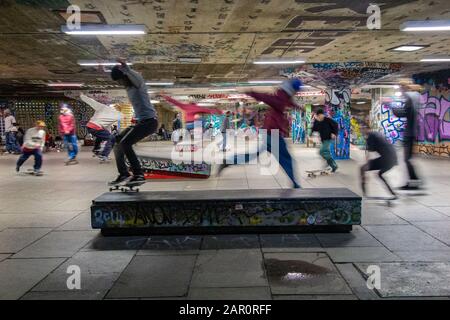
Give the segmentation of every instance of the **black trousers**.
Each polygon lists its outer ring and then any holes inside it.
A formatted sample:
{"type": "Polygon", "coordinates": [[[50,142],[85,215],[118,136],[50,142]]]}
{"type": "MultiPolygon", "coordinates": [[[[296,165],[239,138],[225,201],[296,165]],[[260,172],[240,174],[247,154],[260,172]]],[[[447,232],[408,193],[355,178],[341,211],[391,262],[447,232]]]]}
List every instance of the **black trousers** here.
{"type": "Polygon", "coordinates": [[[405,137],[404,142],[404,158],[407,168],[410,181],[411,180],[418,180],[418,177],[414,168],[411,162],[411,160],[413,153],[414,139],[411,137],[405,137]]]}
{"type": "Polygon", "coordinates": [[[158,125],[157,119],[151,118],[153,119],[147,119],[139,122],[135,125],[127,128],[118,135],[117,134],[114,150],[117,168],[120,175],[125,176],[129,175],[128,169],[125,161],[125,157],[127,158],[130,164],[133,175],[137,176],[140,175],[144,175],[139,161],[132,147],[136,143],[148,136],[156,132],[158,125]]]}

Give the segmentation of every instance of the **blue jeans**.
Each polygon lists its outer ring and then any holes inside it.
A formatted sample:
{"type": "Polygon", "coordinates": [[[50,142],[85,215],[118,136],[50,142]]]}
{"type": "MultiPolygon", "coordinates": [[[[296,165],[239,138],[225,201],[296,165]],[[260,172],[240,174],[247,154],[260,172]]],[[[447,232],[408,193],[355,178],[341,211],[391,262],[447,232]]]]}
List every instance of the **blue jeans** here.
{"type": "Polygon", "coordinates": [[[6,148],[7,152],[20,152],[20,147],[18,144],[16,137],[17,132],[6,132],[5,143],[6,148]]]}
{"type": "Polygon", "coordinates": [[[41,168],[42,164],[42,154],[40,150],[41,149],[34,149],[32,150],[24,150],[18,160],[16,166],[20,168],[28,158],[32,155],[33,155],[35,160],[34,165],[34,170],[38,172],[41,168]]]}
{"type": "MultiPolygon", "coordinates": [[[[292,182],[295,188],[300,188],[300,184],[297,181],[294,174],[292,158],[289,152],[285,141],[283,137],[279,136],[278,142],[279,150],[278,154],[273,154],[285,172],[292,182]]],[[[271,135],[267,133],[267,141],[265,146],[264,146],[255,153],[251,154],[248,153],[244,155],[245,163],[247,163],[259,156],[259,154],[266,150],[272,154],[272,142],[271,135]]],[[[237,154],[234,158],[234,163],[237,163],[239,157],[237,154]]]]}
{"type": "Polygon", "coordinates": [[[78,144],[76,135],[64,135],[64,143],[65,143],[68,150],[69,161],[75,159],[78,153],[78,144]]]}
{"type": "Polygon", "coordinates": [[[227,146],[227,134],[226,132],[222,132],[222,138],[223,136],[222,145],[222,150],[225,151],[227,146]]]}
{"type": "Polygon", "coordinates": [[[95,141],[99,140],[101,144],[101,142],[106,141],[106,143],[103,150],[101,154],[101,156],[106,157],[108,157],[114,145],[115,139],[115,138],[109,131],[105,130],[96,130],[91,128],[87,128],[88,132],[98,139],[95,141]]]}

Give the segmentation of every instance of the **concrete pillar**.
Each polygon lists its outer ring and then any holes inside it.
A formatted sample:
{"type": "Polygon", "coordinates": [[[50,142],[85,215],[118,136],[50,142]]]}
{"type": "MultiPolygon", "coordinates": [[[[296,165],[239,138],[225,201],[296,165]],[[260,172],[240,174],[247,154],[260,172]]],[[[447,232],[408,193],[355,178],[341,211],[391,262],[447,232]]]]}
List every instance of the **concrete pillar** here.
{"type": "Polygon", "coordinates": [[[351,126],[350,122],[351,116],[350,110],[351,100],[351,88],[342,88],[338,89],[334,88],[330,88],[326,90],[325,101],[325,110],[329,116],[337,122],[339,126],[339,133],[336,141],[332,144],[331,151],[334,159],[350,159],[350,134],[351,126]]]}

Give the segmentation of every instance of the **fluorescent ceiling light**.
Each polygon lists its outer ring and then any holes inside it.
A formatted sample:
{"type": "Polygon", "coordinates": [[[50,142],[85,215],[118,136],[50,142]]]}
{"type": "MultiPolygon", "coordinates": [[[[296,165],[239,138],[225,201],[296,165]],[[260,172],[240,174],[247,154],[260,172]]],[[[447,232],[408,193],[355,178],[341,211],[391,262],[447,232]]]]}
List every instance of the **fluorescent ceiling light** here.
{"type": "Polygon", "coordinates": [[[355,103],[358,105],[366,104],[366,102],[364,101],[359,101],[355,103]]]}
{"type": "Polygon", "coordinates": [[[150,100],[151,103],[154,104],[160,103],[160,101],[158,100],[150,100]]]}
{"type": "Polygon", "coordinates": [[[174,85],[174,82],[146,82],[146,85],[155,86],[170,86],[174,85]]]}
{"type": "Polygon", "coordinates": [[[282,64],[301,64],[305,63],[305,61],[300,59],[295,59],[293,60],[266,60],[254,61],[253,64],[261,65],[265,65],[282,64]]]}
{"type": "Polygon", "coordinates": [[[178,60],[181,63],[201,63],[202,59],[198,57],[179,57],[178,60]]]}
{"type": "Polygon", "coordinates": [[[209,92],[233,92],[237,90],[235,89],[231,89],[233,88],[227,89],[228,88],[225,88],[221,89],[210,89],[209,92]]]}
{"type": "Polygon", "coordinates": [[[381,84],[375,84],[371,85],[365,85],[360,88],[365,89],[390,89],[394,88],[395,89],[399,89],[400,87],[399,85],[395,85],[381,84]]]}
{"type": "Polygon", "coordinates": [[[52,87],[81,87],[85,84],[81,83],[66,83],[60,82],[62,83],[48,83],[47,86],[52,87]]]}
{"type": "Polygon", "coordinates": [[[390,51],[394,51],[409,52],[416,51],[424,48],[428,46],[424,45],[403,45],[393,48],[389,49],[390,51]]]}
{"type": "Polygon", "coordinates": [[[426,57],[420,60],[422,62],[450,62],[450,57],[439,57],[435,56],[437,57],[426,57]]]}
{"type": "MultiPolygon", "coordinates": [[[[111,66],[120,65],[120,63],[115,61],[97,60],[78,60],[77,63],[81,66],[111,66]]],[[[132,63],[127,63],[127,65],[132,65],[132,63]]]]}
{"type": "Polygon", "coordinates": [[[199,103],[196,105],[201,106],[207,107],[214,106],[216,105],[212,103],[199,103]]]}
{"type": "Polygon", "coordinates": [[[429,20],[425,21],[407,21],[403,23],[400,27],[401,32],[402,31],[450,31],[450,20],[429,20]]]}
{"type": "Polygon", "coordinates": [[[278,80],[251,80],[253,81],[248,81],[249,84],[280,84],[284,81],[278,80]]]}
{"type": "Polygon", "coordinates": [[[146,33],[146,29],[145,25],[133,25],[129,24],[119,25],[110,25],[88,24],[83,24],[78,28],[69,29],[66,25],[61,26],[61,31],[67,34],[72,35],[142,35],[146,33]]]}

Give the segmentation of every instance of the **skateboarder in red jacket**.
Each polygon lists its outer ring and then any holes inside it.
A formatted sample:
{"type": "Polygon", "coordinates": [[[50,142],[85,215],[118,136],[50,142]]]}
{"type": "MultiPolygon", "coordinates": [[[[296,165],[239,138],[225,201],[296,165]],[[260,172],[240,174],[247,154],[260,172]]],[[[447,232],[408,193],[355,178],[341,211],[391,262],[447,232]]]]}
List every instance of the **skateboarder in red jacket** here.
{"type": "MultiPolygon", "coordinates": [[[[284,82],[274,94],[270,94],[253,92],[247,92],[246,94],[252,97],[256,100],[261,101],[271,107],[266,116],[265,117],[263,128],[267,130],[267,140],[263,148],[259,149],[255,154],[244,154],[246,164],[259,155],[262,151],[267,150],[268,152],[272,152],[272,143],[271,138],[272,130],[279,130],[278,144],[279,148],[279,154],[274,154],[279,163],[293,183],[293,188],[300,188],[300,184],[296,180],[293,168],[292,158],[288,150],[286,143],[284,139],[287,135],[287,131],[289,126],[289,122],[284,113],[287,108],[301,108],[292,100],[295,93],[299,91],[302,85],[300,79],[294,78],[284,82]]],[[[225,163],[219,166],[218,175],[229,164],[225,163]]],[[[240,156],[236,155],[233,160],[234,165],[240,156]]]]}
{"type": "Polygon", "coordinates": [[[75,135],[76,127],[75,118],[71,109],[65,104],[63,104],[60,109],[59,124],[59,131],[65,143],[68,150],[68,154],[69,158],[66,162],[67,165],[73,164],[77,164],[78,162],[76,159],[78,152],[78,143],[76,133],[75,135]]]}

